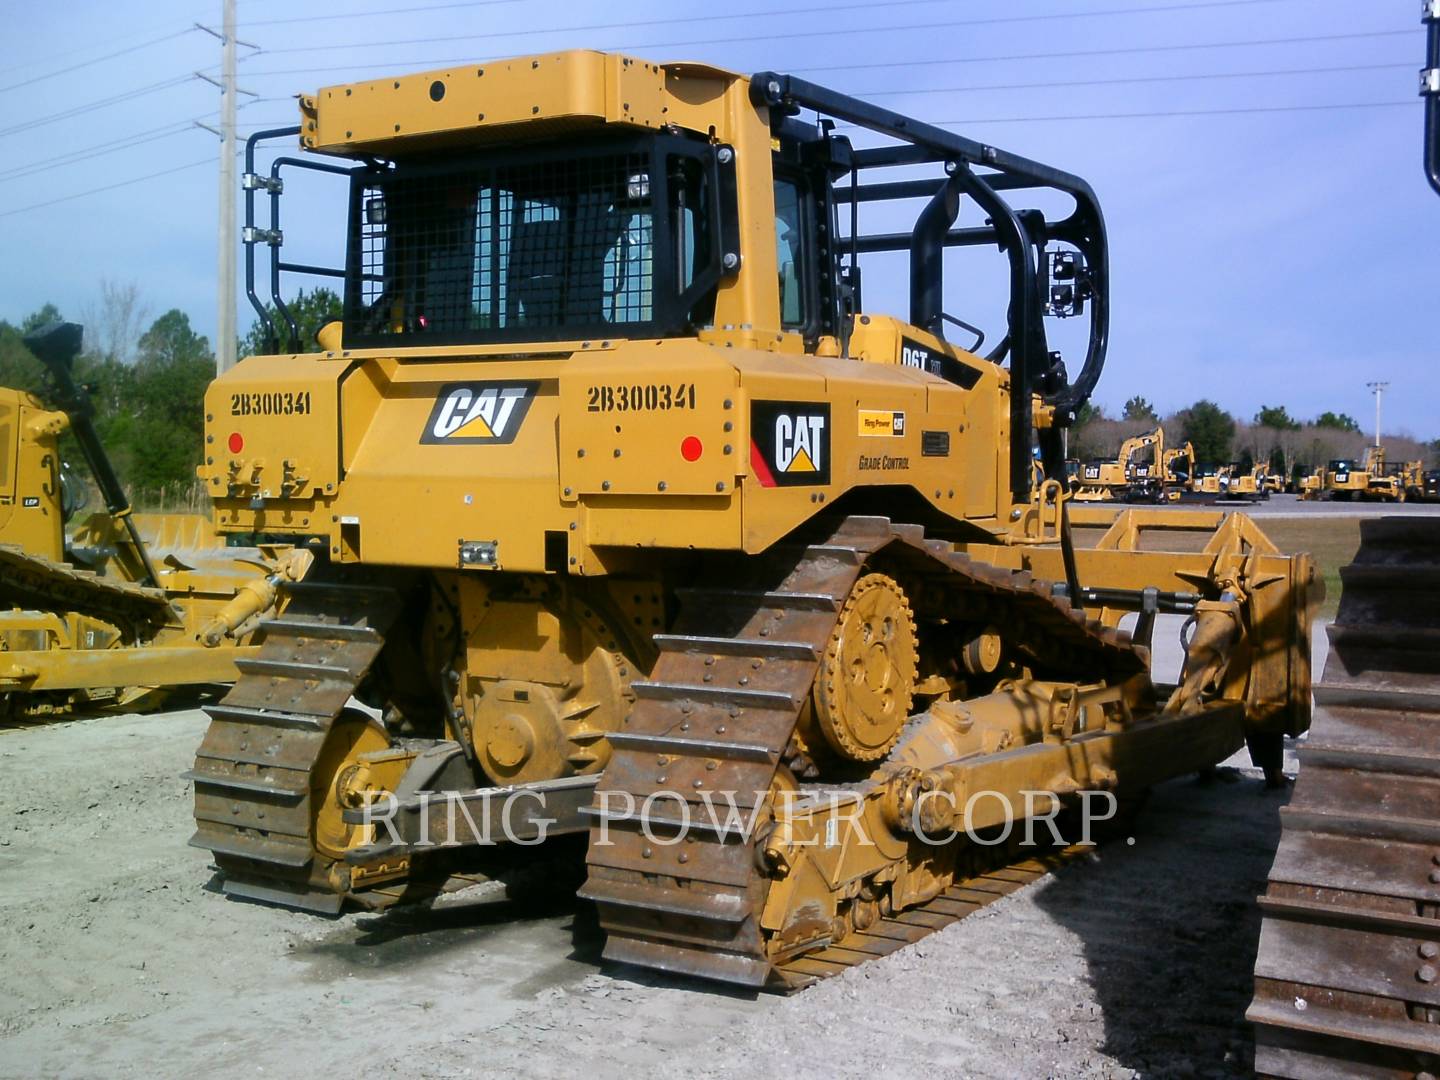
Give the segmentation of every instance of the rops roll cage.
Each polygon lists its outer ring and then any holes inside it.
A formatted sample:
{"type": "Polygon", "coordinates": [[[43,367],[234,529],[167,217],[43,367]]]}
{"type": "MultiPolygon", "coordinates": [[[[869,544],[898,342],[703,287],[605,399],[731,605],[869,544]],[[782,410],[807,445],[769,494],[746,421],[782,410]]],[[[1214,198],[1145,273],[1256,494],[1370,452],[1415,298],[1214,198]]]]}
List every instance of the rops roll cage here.
{"type": "MultiPolygon", "coordinates": [[[[848,151],[849,187],[834,188],[834,200],[851,206],[850,263],[853,272],[860,253],[908,250],[911,258],[910,322],[940,337],[949,318],[942,310],[942,268],[944,247],[995,245],[1008,256],[1011,295],[1005,336],[986,358],[998,362],[1008,355],[1011,375],[1010,488],[1015,499],[1029,499],[1031,488],[1032,393],[1038,391],[1055,412],[1055,426],[1041,432],[1041,455],[1047,477],[1064,482],[1062,433],[1089,397],[1102,371],[1108,339],[1108,252],[1103,216],[1092,188],[1079,177],[792,76],[762,71],[750,79],[752,101],[771,110],[778,127],[801,108],[893,138],[899,145],[848,151]],[[1087,301],[1091,305],[1088,350],[1078,377],[1070,381],[1059,355],[1049,352],[1043,318],[1079,314],[1087,301]],[[857,236],[858,203],[929,197],[911,233],[857,236]],[[1000,192],[1041,189],[1060,191],[1076,203],[1069,216],[1053,222],[1037,209],[1013,209],[1000,192]],[[862,170],[942,162],[945,178],[860,184],[862,170]],[[962,195],[969,195],[989,218],[982,227],[954,228],[962,195]],[[1047,250],[1052,240],[1071,245],[1077,253],[1047,250]]],[[[255,291],[255,245],[270,247],[269,298],[286,329],[290,351],[300,351],[299,326],[280,294],[280,275],[286,272],[345,279],[346,270],[283,261],[279,199],[284,187],[281,169],[294,168],[344,176],[376,164],[368,158],[347,166],[307,157],[277,156],[266,176],[255,171],[255,150],[260,141],[299,136],[299,126],[260,130],[246,139],[244,185],[245,291],[264,329],[269,349],[279,348],[278,328],[255,291]],[[256,227],[255,195],[262,190],[270,197],[269,228],[256,227]]]]}
{"type": "Polygon", "coordinates": [[[273,352],[279,349],[279,333],[274,321],[256,292],[255,251],[256,244],[266,244],[270,250],[269,286],[270,300],[286,327],[288,348],[292,353],[301,351],[299,326],[280,294],[280,274],[286,272],[342,279],[347,276],[344,269],[288,262],[280,258],[283,235],[280,218],[280,197],[285,187],[280,171],[286,167],[348,177],[353,171],[370,167],[368,161],[347,166],[321,160],[281,155],[272,161],[268,176],[255,171],[255,154],[258,143],[273,139],[299,136],[299,125],[258,131],[247,137],[242,185],[244,197],[244,219],[241,239],[244,247],[246,294],[264,330],[267,350],[273,352]],[[269,228],[261,228],[256,225],[256,193],[263,191],[269,196],[269,228]]]}
{"type": "MultiPolygon", "coordinates": [[[[834,187],[834,200],[851,206],[850,267],[862,252],[910,251],[910,323],[942,337],[945,321],[961,324],[942,312],[942,268],[944,247],[994,245],[1007,254],[1010,271],[1010,302],[1005,336],[986,358],[998,362],[1009,355],[1011,383],[1010,487],[1016,499],[1028,499],[1031,488],[1032,391],[1054,408],[1057,427],[1042,432],[1041,450],[1047,476],[1064,482],[1064,454],[1059,430],[1069,425],[1092,392],[1103,367],[1108,338],[1108,252],[1103,216],[1092,188],[1079,177],[791,76],[765,71],[751,77],[751,100],[783,118],[804,109],[893,138],[899,145],[849,151],[850,187],[834,187]],[[1079,314],[1087,301],[1092,305],[1087,355],[1078,377],[1070,381],[1058,356],[1048,350],[1043,318],[1079,314]],[[858,203],[929,197],[911,232],[858,236],[858,203]],[[1000,191],[1049,188],[1073,197],[1075,208],[1067,218],[1051,222],[1040,210],[1011,208],[1000,191]],[[862,170],[942,162],[946,178],[861,184],[862,170]],[[983,227],[955,229],[961,195],[971,196],[989,218],[983,227]],[[1080,254],[1046,250],[1051,240],[1069,244],[1080,254]]],[[[837,171],[847,163],[837,154],[837,171]]]]}

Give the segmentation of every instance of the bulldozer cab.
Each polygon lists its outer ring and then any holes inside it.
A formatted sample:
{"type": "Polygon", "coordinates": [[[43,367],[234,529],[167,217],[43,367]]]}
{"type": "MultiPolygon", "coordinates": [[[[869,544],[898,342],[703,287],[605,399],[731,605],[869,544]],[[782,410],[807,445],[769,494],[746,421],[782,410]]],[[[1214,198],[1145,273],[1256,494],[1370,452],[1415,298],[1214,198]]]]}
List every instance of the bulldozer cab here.
{"type": "Polygon", "coordinates": [[[714,178],[707,148],[692,138],[608,136],[539,148],[499,150],[466,161],[377,163],[352,177],[351,263],[360,269],[347,280],[344,338],[347,345],[404,346],[529,342],[604,336],[661,337],[678,335],[710,322],[720,270],[715,235],[714,178]]]}

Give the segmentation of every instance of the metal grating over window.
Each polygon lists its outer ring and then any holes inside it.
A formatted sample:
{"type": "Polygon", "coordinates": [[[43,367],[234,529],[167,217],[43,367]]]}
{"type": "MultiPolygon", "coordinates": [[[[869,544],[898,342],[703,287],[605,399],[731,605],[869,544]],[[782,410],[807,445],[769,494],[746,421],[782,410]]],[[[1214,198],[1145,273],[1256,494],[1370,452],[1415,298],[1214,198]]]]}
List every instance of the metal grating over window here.
{"type": "Polygon", "coordinates": [[[651,171],[655,155],[641,151],[558,157],[461,169],[374,173],[360,187],[352,226],[351,281],[346,330],[360,337],[409,336],[453,341],[523,336],[552,337],[565,328],[632,327],[655,319],[657,242],[651,171]]]}

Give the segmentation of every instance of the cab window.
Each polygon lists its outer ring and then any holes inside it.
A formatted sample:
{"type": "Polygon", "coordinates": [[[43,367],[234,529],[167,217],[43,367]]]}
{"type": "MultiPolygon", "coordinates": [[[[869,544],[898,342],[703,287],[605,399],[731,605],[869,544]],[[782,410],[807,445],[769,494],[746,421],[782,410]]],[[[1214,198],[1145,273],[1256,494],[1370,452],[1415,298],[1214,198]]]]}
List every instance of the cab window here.
{"type": "Polygon", "coordinates": [[[786,329],[802,329],[807,321],[804,282],[806,278],[808,257],[805,235],[802,191],[797,181],[778,177],[774,182],[775,219],[781,326],[786,329]]]}

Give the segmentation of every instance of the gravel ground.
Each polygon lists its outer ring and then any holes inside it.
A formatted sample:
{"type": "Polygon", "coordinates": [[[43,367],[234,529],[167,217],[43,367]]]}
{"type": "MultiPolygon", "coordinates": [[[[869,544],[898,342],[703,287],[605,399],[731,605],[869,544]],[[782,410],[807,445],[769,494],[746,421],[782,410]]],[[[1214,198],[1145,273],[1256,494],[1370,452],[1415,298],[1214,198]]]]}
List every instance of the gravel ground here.
{"type": "Polygon", "coordinates": [[[0,731],[0,967],[8,985],[0,1011],[0,1076],[257,1076],[329,1070],[342,1058],[370,1076],[450,1077],[521,1071],[533,1077],[690,1075],[883,1076],[1243,1076],[1250,1056],[1243,1015],[1258,924],[1252,901],[1262,887],[1276,837],[1279,802],[1245,769],[1227,770],[1207,787],[1189,779],[1159,788],[1138,824],[1134,845],[1117,843],[907,950],[788,998],[729,994],[602,965],[592,914],[562,891],[523,906],[482,894],[422,911],[348,915],[332,920],[228,900],[216,891],[205,853],[189,848],[190,787],[181,778],[204,726],[201,713],[190,711],[0,731]]]}

